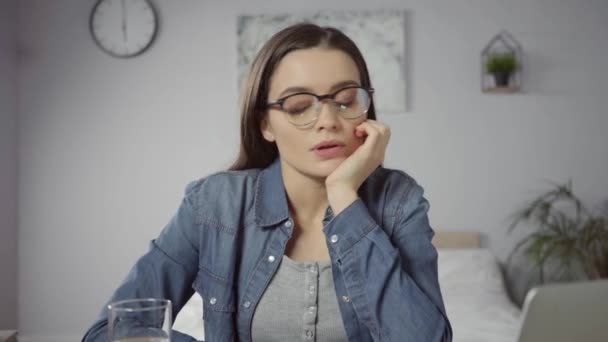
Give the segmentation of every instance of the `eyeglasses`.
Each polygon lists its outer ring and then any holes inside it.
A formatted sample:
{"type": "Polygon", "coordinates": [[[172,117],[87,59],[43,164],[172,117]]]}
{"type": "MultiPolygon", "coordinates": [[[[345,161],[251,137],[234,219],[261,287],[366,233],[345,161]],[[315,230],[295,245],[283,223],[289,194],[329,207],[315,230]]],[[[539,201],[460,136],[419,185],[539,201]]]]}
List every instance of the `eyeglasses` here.
{"type": "Polygon", "coordinates": [[[338,90],[332,94],[321,95],[305,92],[294,93],[267,104],[267,108],[278,105],[283,112],[287,114],[287,117],[290,123],[296,126],[306,126],[312,124],[317,120],[322,108],[322,101],[328,98],[332,108],[344,119],[355,119],[360,117],[368,112],[371,102],[371,97],[374,91],[374,88],[365,88],[358,86],[350,86],[338,90]]]}

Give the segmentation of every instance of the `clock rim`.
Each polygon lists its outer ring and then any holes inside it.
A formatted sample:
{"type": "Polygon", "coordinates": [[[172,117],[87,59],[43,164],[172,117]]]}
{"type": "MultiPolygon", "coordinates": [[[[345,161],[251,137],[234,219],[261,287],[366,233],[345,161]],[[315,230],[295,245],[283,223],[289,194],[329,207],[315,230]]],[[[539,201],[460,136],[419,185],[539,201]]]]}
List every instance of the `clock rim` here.
{"type": "Polygon", "coordinates": [[[89,31],[96,45],[103,51],[107,54],[117,58],[130,58],[138,56],[142,54],[148,50],[153,44],[156,38],[158,30],[158,15],[157,11],[155,7],[150,0],[143,0],[151,9],[153,16],[153,32],[147,43],[141,49],[137,50],[133,53],[123,54],[113,52],[106,48],[98,39],[93,29],[93,19],[96,12],[98,8],[101,3],[108,0],[98,0],[91,11],[89,17],[89,31]]]}

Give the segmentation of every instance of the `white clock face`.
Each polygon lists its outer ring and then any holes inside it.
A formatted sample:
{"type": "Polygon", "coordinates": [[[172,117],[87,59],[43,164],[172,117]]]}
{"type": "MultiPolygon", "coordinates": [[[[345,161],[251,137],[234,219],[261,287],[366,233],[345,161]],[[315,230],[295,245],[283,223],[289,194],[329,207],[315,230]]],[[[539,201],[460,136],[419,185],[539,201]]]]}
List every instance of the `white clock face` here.
{"type": "Polygon", "coordinates": [[[96,42],[103,50],[112,55],[118,57],[130,57],[138,55],[147,49],[151,44],[155,37],[157,29],[157,18],[156,13],[152,5],[146,0],[100,0],[95,6],[90,18],[90,28],[92,35],[96,42]]]}

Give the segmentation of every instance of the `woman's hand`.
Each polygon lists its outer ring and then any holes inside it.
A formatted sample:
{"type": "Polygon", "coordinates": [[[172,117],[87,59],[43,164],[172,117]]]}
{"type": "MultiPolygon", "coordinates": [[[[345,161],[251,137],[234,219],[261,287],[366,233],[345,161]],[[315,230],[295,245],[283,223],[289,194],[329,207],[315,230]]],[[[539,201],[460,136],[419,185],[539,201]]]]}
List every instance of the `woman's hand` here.
{"type": "Polygon", "coordinates": [[[333,171],[326,179],[325,183],[327,191],[329,204],[336,215],[357,199],[357,191],[366,178],[384,161],[385,153],[390,137],[390,128],[386,125],[377,121],[371,120],[367,120],[355,127],[355,135],[360,138],[365,138],[364,143],[358,148],[333,171]]]}

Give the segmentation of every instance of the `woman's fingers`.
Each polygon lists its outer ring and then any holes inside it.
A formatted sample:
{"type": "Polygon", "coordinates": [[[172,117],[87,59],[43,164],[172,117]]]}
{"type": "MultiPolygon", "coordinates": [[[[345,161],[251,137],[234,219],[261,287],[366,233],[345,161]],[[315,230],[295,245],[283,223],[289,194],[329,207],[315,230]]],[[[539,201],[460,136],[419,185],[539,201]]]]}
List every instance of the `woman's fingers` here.
{"type": "Polygon", "coordinates": [[[390,136],[390,128],[386,125],[373,120],[368,120],[355,127],[355,135],[358,137],[368,136],[367,141],[370,137],[373,143],[379,139],[387,141],[390,136]]]}
{"type": "Polygon", "coordinates": [[[387,125],[383,123],[373,120],[368,120],[368,123],[377,129],[379,133],[383,136],[390,136],[390,127],[387,125]]]}

